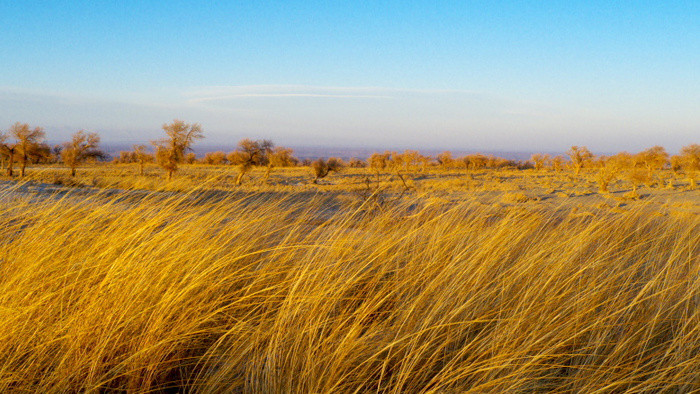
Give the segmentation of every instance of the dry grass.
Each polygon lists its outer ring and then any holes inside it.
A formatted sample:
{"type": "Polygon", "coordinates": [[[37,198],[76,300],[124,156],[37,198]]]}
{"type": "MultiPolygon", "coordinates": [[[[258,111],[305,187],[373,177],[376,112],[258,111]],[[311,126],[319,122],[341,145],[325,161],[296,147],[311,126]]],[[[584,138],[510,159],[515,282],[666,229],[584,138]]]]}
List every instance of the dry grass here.
{"type": "MultiPolygon", "coordinates": [[[[229,392],[545,392],[686,392],[700,389],[700,218],[693,210],[698,206],[659,205],[642,199],[623,206],[602,204],[580,208],[532,201],[522,192],[506,194],[507,205],[473,198],[452,199],[417,191],[401,198],[376,192],[367,199],[350,192],[282,191],[213,193],[209,187],[220,178],[212,176],[209,183],[185,193],[78,192],[28,193],[10,188],[0,194],[0,391],[74,392],[103,390],[229,392]]],[[[478,173],[464,182],[494,188],[508,180],[478,173]]],[[[567,191],[557,179],[530,182],[567,191]]],[[[500,187],[507,193],[527,187],[500,187]]]]}

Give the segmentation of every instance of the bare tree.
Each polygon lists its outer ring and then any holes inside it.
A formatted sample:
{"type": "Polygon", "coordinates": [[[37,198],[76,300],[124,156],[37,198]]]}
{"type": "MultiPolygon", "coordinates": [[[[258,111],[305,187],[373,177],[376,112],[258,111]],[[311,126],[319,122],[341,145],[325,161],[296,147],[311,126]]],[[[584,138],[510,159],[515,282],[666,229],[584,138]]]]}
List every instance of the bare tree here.
{"type": "Polygon", "coordinates": [[[100,137],[96,132],[88,133],[83,130],[81,130],[73,134],[71,141],[64,143],[64,147],[62,151],[62,158],[64,163],[70,167],[71,171],[71,176],[75,177],[77,166],[81,163],[90,158],[103,158],[107,155],[103,151],[99,149],[100,137]]]}
{"type": "Polygon", "coordinates": [[[204,138],[202,128],[198,123],[188,124],[183,121],[175,119],[172,123],[163,125],[162,127],[168,137],[152,142],[156,149],[156,159],[159,165],[168,172],[168,179],[172,178],[173,173],[177,171],[179,162],[180,164],[185,158],[185,152],[192,149],[191,147],[195,140],[204,138]]]}

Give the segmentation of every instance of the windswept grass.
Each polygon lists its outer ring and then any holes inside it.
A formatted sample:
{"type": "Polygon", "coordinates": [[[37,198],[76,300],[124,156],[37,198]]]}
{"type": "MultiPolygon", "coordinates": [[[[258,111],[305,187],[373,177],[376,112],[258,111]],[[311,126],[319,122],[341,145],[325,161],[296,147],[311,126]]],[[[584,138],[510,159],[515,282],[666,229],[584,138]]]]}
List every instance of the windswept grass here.
{"type": "Polygon", "coordinates": [[[364,204],[319,194],[264,193],[214,198],[190,194],[67,194],[36,198],[8,191],[0,195],[0,371],[0,391],[62,392],[122,389],[142,392],[181,389],[202,392],[461,392],[539,392],[543,391],[602,392],[686,392],[700,389],[700,217],[691,213],[670,214],[638,201],[625,210],[598,210],[592,213],[535,204],[494,206],[471,201],[437,204],[416,195],[400,201],[364,204]]]}

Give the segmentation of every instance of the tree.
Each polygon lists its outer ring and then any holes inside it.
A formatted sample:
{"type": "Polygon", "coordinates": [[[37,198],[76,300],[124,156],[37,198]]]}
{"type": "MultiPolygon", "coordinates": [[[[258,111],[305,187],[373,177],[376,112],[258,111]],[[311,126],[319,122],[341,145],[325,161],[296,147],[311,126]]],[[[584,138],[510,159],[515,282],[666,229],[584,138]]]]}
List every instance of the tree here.
{"type": "Polygon", "coordinates": [[[612,166],[618,170],[623,170],[631,168],[634,166],[634,160],[633,156],[629,153],[624,151],[618,153],[615,155],[610,157],[607,162],[607,166],[612,166]]]}
{"type": "Polygon", "coordinates": [[[139,163],[139,174],[143,176],[144,174],[144,169],[145,163],[153,160],[152,155],[147,152],[145,145],[133,145],[133,152],[134,160],[139,163]]]}
{"type": "Polygon", "coordinates": [[[637,154],[636,157],[637,162],[647,168],[650,178],[656,170],[660,170],[664,167],[668,160],[669,155],[663,147],[659,146],[655,146],[637,154]]]}
{"type": "Polygon", "coordinates": [[[551,160],[551,164],[553,169],[558,172],[562,170],[564,165],[564,158],[560,155],[553,157],[551,160]]]}
{"type": "Polygon", "coordinates": [[[269,156],[269,160],[271,165],[275,167],[292,167],[298,165],[298,159],[293,156],[293,150],[290,148],[280,147],[276,147],[273,152],[269,156]]]}
{"type": "Polygon", "coordinates": [[[274,144],[271,140],[264,139],[255,141],[247,138],[238,142],[238,149],[227,156],[230,163],[239,165],[239,173],[236,179],[236,184],[241,185],[244,175],[254,166],[268,165],[266,177],[268,177],[273,164],[269,158],[273,152],[274,144]]]}
{"type": "Polygon", "coordinates": [[[5,169],[6,161],[7,159],[7,175],[12,177],[12,169],[14,158],[15,153],[13,144],[8,143],[9,135],[3,132],[0,132],[0,153],[2,160],[2,168],[5,169]]]}
{"type": "Polygon", "coordinates": [[[390,154],[387,152],[381,154],[374,152],[368,159],[369,167],[375,171],[379,174],[379,172],[387,167],[390,158],[390,154]]]}
{"type": "Polygon", "coordinates": [[[636,193],[639,186],[643,184],[648,184],[651,182],[651,178],[648,172],[640,168],[632,168],[627,171],[626,176],[628,180],[632,183],[633,189],[633,193],[636,193]]]}
{"type": "Polygon", "coordinates": [[[700,144],[692,144],[682,148],[680,152],[680,163],[690,183],[690,189],[695,189],[696,185],[696,179],[700,170],[700,144]]]}
{"type": "Polygon", "coordinates": [[[585,147],[572,146],[567,153],[575,170],[575,174],[578,175],[580,172],[581,168],[589,162],[590,162],[594,155],[585,147]]]}
{"type": "Polygon", "coordinates": [[[71,176],[76,176],[76,169],[79,164],[90,158],[103,158],[107,155],[99,149],[100,137],[96,132],[88,133],[83,130],[81,130],[73,134],[71,141],[64,143],[64,147],[62,153],[63,162],[71,168],[71,176]]]}
{"type": "Polygon", "coordinates": [[[39,149],[44,138],[45,134],[42,128],[38,127],[31,129],[28,124],[16,122],[9,130],[9,135],[4,136],[2,143],[2,148],[9,157],[7,172],[8,177],[13,175],[13,167],[15,156],[19,157],[21,167],[19,176],[24,177],[25,173],[26,165],[32,155],[36,154],[39,149]],[[14,138],[14,143],[10,143],[4,142],[10,137],[14,138]]]}
{"type": "Polygon", "coordinates": [[[451,167],[453,164],[454,158],[453,160],[452,153],[449,151],[445,151],[437,155],[437,160],[440,165],[445,168],[451,167]]]}
{"type": "Polygon", "coordinates": [[[341,159],[331,157],[326,162],[324,159],[320,158],[312,163],[312,168],[316,177],[313,183],[317,183],[318,180],[327,176],[331,172],[340,172],[344,165],[341,159]]]}
{"type": "Polygon", "coordinates": [[[187,164],[195,164],[197,161],[197,157],[195,153],[193,152],[188,152],[190,153],[186,153],[184,157],[184,163],[187,164]]]}
{"type": "Polygon", "coordinates": [[[470,155],[465,155],[462,159],[468,169],[476,171],[486,167],[488,162],[488,158],[481,154],[472,154],[470,155]]]}
{"type": "Polygon", "coordinates": [[[367,165],[367,163],[357,158],[353,157],[349,159],[348,166],[351,168],[365,168],[367,165]]]}
{"type": "Polygon", "coordinates": [[[168,174],[168,179],[172,178],[173,173],[177,171],[179,162],[180,164],[185,158],[185,153],[190,150],[195,140],[204,138],[201,126],[197,123],[189,124],[183,121],[175,119],[171,124],[163,124],[162,128],[165,132],[167,136],[166,138],[152,142],[156,149],[156,160],[160,166],[166,170],[168,174]]]}

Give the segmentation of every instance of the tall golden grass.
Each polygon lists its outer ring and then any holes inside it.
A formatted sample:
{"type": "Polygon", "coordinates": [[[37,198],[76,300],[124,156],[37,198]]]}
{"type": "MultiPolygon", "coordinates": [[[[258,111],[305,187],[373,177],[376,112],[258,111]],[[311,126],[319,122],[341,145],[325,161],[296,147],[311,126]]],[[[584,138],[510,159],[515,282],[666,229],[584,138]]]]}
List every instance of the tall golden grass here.
{"type": "Polygon", "coordinates": [[[626,212],[601,210],[584,216],[568,209],[533,204],[499,207],[470,202],[432,204],[419,195],[384,203],[344,202],[330,194],[293,193],[211,194],[196,192],[182,194],[84,193],[29,195],[10,189],[0,195],[0,391],[68,392],[108,390],[226,392],[534,392],[547,391],[596,392],[686,392],[700,389],[700,218],[691,214],[672,215],[640,202],[626,212]]]}

